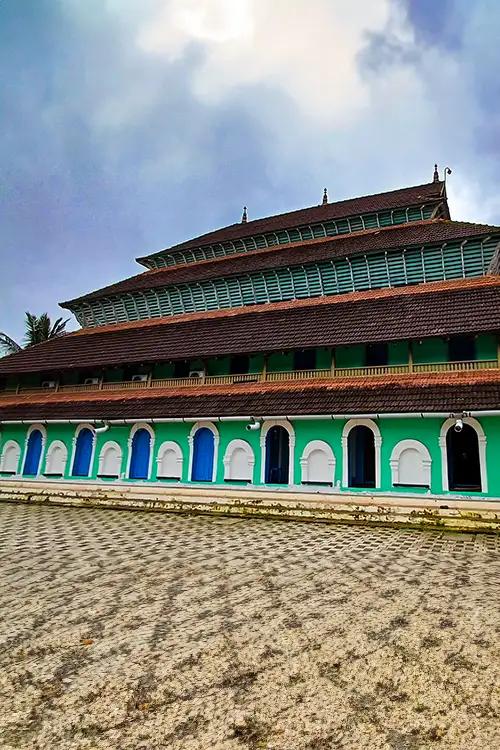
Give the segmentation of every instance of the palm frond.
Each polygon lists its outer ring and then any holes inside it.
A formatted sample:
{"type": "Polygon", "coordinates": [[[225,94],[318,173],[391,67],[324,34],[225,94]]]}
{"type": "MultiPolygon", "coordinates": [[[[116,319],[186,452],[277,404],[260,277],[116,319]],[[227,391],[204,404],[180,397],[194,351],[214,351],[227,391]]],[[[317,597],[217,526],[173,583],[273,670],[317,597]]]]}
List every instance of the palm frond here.
{"type": "Polygon", "coordinates": [[[22,350],[22,346],[13,339],[6,334],[0,331],[0,351],[2,355],[6,355],[16,353],[22,350]]]}
{"type": "Polygon", "coordinates": [[[65,329],[66,325],[69,321],[69,319],[64,320],[61,316],[51,326],[49,334],[49,338],[54,338],[62,335],[66,333],[65,329]]]}
{"type": "Polygon", "coordinates": [[[26,311],[26,319],[25,323],[26,329],[25,340],[25,346],[28,347],[60,336],[66,333],[65,328],[70,319],[63,320],[62,316],[53,323],[47,313],[42,313],[39,317],[26,311]]]}
{"type": "Polygon", "coordinates": [[[28,347],[40,342],[39,341],[38,336],[39,334],[38,319],[36,315],[26,312],[25,317],[25,339],[24,337],[25,346],[28,347]]]}

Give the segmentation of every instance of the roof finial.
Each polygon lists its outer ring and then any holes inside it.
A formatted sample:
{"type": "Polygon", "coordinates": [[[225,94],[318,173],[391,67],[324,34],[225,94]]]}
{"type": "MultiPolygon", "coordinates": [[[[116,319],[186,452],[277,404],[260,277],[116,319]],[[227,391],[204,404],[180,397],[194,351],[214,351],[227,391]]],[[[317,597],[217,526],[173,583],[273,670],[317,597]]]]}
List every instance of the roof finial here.
{"type": "Polygon", "coordinates": [[[438,169],[438,165],[436,164],[435,163],[434,168],[433,182],[438,182],[440,181],[438,169]]]}
{"type": "Polygon", "coordinates": [[[324,189],[322,201],[322,205],[324,205],[328,204],[328,199],[327,188],[325,187],[324,189]]]}
{"type": "Polygon", "coordinates": [[[248,220],[247,213],[247,208],[245,205],[243,208],[243,212],[242,216],[241,223],[247,223],[247,218],[248,220]]]}

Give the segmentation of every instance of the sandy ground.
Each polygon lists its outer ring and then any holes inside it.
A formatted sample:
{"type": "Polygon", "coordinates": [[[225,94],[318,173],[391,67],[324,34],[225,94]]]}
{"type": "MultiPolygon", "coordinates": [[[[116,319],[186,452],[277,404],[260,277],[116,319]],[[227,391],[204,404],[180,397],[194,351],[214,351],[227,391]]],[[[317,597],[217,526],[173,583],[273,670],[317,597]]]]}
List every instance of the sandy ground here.
{"type": "Polygon", "coordinates": [[[149,750],[153,748],[192,750],[327,750],[497,749],[499,745],[500,538],[275,521],[179,517],[160,514],[0,505],[0,747],[60,750],[149,750]]]}

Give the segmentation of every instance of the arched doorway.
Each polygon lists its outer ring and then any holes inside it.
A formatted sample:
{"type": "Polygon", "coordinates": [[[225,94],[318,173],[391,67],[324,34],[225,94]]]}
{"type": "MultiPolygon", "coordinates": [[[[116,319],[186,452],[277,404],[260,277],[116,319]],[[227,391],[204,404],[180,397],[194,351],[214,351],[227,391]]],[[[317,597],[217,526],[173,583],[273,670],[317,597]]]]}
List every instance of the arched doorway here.
{"type": "Polygon", "coordinates": [[[268,430],[266,437],[265,470],[265,482],[269,484],[288,484],[289,480],[289,470],[290,454],[289,433],[282,425],[275,425],[268,430]]]}
{"type": "Polygon", "coordinates": [[[368,427],[364,425],[357,425],[352,428],[348,435],[348,483],[349,487],[371,488],[376,486],[375,449],[375,437],[373,431],[368,427]]]}
{"type": "Polygon", "coordinates": [[[37,476],[39,472],[40,461],[42,452],[43,442],[43,437],[41,431],[35,428],[30,434],[28,440],[26,454],[23,471],[23,476],[37,476]]]}
{"type": "Polygon", "coordinates": [[[129,478],[134,479],[147,479],[149,476],[150,461],[151,441],[151,436],[148,430],[140,427],[133,435],[131,445],[131,451],[129,471],[129,478]]]}
{"type": "Polygon", "coordinates": [[[80,429],[77,435],[76,440],[72,471],[72,476],[83,477],[88,477],[90,472],[90,467],[93,449],[94,435],[93,431],[89,428],[83,427],[85,428],[80,429]]]}
{"type": "Polygon", "coordinates": [[[478,434],[473,427],[464,423],[460,432],[453,426],[449,428],[446,435],[446,442],[449,490],[482,491],[478,434]]]}
{"type": "Polygon", "coordinates": [[[213,480],[214,460],[214,433],[207,427],[201,427],[195,432],[193,440],[193,453],[191,477],[192,481],[198,481],[207,482],[213,480]]]}

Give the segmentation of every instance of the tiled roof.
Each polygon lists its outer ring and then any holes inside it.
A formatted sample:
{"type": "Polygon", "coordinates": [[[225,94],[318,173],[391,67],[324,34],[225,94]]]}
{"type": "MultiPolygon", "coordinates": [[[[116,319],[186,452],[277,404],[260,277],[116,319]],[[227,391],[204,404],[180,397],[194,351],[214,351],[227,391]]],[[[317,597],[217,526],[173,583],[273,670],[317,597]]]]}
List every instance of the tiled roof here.
{"type": "Polygon", "coordinates": [[[197,313],[171,318],[143,321],[82,330],[28,349],[0,360],[0,374],[89,368],[134,363],[189,359],[245,353],[407,339],[433,336],[500,331],[500,275],[370,291],[206,313],[197,313]]]}
{"type": "Polygon", "coordinates": [[[78,303],[129,292],[237,275],[241,275],[262,270],[297,265],[334,258],[374,252],[399,247],[438,243],[488,234],[495,232],[500,234],[500,227],[472,223],[443,220],[429,220],[390,227],[319,239],[301,243],[293,243],[196,263],[147,271],[61,304],[70,307],[78,303]]]}
{"type": "Polygon", "coordinates": [[[446,199],[443,182],[431,183],[360,197],[338,201],[324,205],[320,205],[241,223],[234,224],[207,233],[153,254],[140,257],[138,261],[167,254],[169,252],[198,247],[205,245],[239,239],[268,232],[276,231],[363,214],[393,209],[433,204],[446,199]]]}
{"type": "Polygon", "coordinates": [[[105,393],[19,395],[0,399],[0,420],[91,419],[137,419],[239,416],[255,416],[319,414],[345,415],[362,414],[446,412],[453,413],[468,411],[499,409],[500,400],[500,371],[479,371],[468,373],[453,373],[328,380],[320,383],[316,381],[249,384],[241,385],[176,389],[154,389],[105,393]]]}

